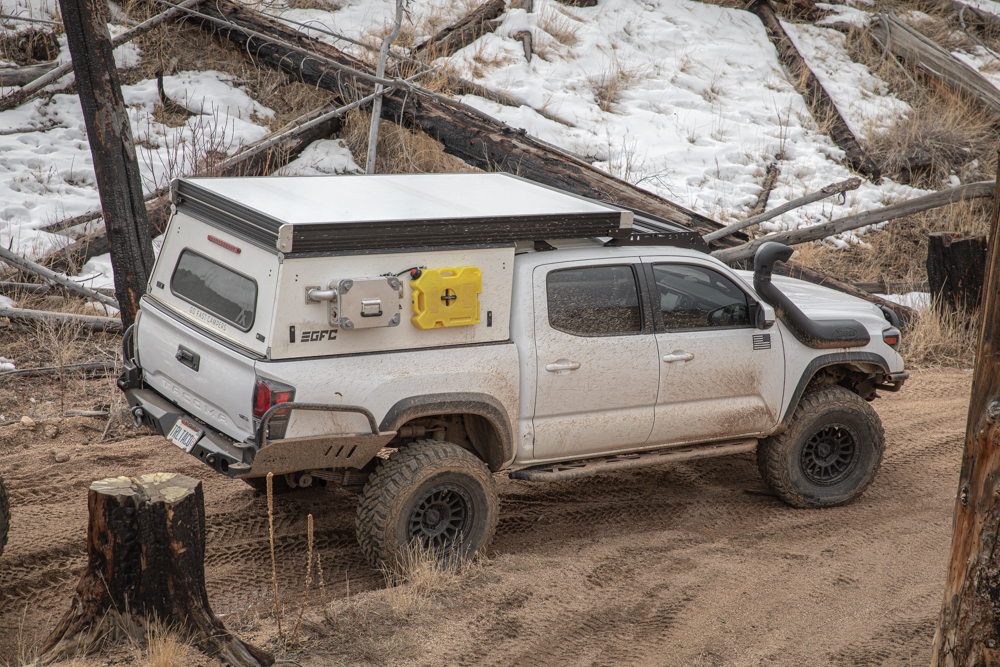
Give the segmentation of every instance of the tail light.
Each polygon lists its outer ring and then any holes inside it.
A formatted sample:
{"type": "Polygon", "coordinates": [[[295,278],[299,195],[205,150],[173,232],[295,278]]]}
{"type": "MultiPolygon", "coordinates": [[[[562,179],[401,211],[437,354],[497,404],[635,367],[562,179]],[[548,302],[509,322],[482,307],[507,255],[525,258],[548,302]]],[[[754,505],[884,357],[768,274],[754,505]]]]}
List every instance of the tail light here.
{"type": "MultiPolygon", "coordinates": [[[[294,401],[295,388],[272,380],[257,377],[253,397],[253,408],[252,413],[255,421],[259,422],[267,411],[273,406],[294,401]]],[[[278,439],[283,438],[289,421],[289,410],[278,410],[269,418],[267,438],[272,439],[278,439]]]]}
{"type": "Polygon", "coordinates": [[[893,327],[885,330],[882,333],[883,341],[888,345],[895,350],[898,350],[901,338],[901,333],[897,328],[893,327]]]}

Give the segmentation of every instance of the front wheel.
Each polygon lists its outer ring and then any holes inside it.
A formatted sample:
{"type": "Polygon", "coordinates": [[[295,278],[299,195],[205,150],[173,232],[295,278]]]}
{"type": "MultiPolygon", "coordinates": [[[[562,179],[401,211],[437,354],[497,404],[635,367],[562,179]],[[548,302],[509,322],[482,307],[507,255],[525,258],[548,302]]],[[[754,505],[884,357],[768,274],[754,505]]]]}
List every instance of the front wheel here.
{"type": "Polygon", "coordinates": [[[786,502],[797,507],[819,507],[845,504],[860,496],[873,480],[881,464],[884,448],[884,431],[880,418],[871,406],[856,394],[840,386],[828,385],[808,389],[801,399],[785,431],[781,434],[762,441],[757,450],[758,467],[764,480],[786,502]]]}
{"type": "Polygon", "coordinates": [[[357,538],[365,556],[374,564],[399,564],[405,560],[408,549],[417,548],[441,558],[471,555],[485,548],[492,539],[498,522],[498,494],[495,482],[487,466],[471,453],[452,443],[435,440],[421,440],[395,452],[379,465],[366,484],[359,501],[356,519],[357,538]]]}

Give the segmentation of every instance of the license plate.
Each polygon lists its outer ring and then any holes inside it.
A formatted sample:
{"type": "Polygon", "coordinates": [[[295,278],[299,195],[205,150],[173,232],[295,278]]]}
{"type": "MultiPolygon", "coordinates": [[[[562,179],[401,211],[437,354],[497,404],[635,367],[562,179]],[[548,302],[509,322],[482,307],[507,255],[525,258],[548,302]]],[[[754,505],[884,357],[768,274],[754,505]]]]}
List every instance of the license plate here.
{"type": "Polygon", "coordinates": [[[169,440],[182,449],[190,453],[193,448],[203,434],[203,431],[194,424],[182,418],[178,418],[171,430],[167,436],[169,440]]]}

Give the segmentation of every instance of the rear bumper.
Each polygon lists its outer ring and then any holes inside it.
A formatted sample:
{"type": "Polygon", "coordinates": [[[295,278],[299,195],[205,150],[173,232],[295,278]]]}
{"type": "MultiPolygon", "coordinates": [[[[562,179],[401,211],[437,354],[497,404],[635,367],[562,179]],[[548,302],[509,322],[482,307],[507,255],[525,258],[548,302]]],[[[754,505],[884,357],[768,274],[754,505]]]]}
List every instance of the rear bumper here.
{"type": "MultiPolygon", "coordinates": [[[[164,437],[180,417],[198,424],[204,433],[190,453],[218,472],[231,478],[258,477],[271,473],[279,474],[309,470],[346,468],[361,469],[395,436],[395,431],[379,432],[370,412],[364,411],[373,427],[372,434],[342,434],[272,440],[251,444],[238,443],[182,410],[160,394],[149,388],[132,388],[124,391],[135,421],[149,426],[164,437]]],[[[298,403],[284,403],[270,409],[264,416],[257,433],[265,433],[267,420],[279,409],[311,409],[337,411],[359,412],[364,410],[353,406],[333,406],[298,403]]]]}
{"type": "Polygon", "coordinates": [[[135,421],[147,425],[162,436],[166,436],[179,417],[185,417],[188,421],[197,423],[205,433],[189,453],[222,474],[234,479],[250,475],[254,452],[252,447],[240,444],[213,429],[184,411],[150,388],[131,388],[124,391],[135,421]]]}

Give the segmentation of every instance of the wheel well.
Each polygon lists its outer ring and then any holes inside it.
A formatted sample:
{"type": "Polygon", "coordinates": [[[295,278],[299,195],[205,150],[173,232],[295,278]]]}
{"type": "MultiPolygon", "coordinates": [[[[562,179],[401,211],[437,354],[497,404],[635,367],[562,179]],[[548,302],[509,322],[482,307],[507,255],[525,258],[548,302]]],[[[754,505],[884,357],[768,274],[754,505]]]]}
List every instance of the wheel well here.
{"type": "Polygon", "coordinates": [[[494,472],[500,469],[505,462],[503,438],[498,428],[489,418],[473,413],[427,415],[409,420],[398,428],[396,437],[388,443],[387,447],[402,448],[416,440],[430,437],[452,443],[469,451],[485,463],[494,472]]]}
{"type": "Polygon", "coordinates": [[[819,356],[812,360],[804,370],[792,394],[776,433],[780,433],[789,422],[802,396],[809,386],[839,385],[870,401],[876,397],[876,390],[881,387],[889,371],[888,363],[882,356],[869,352],[840,352],[819,356]]]}
{"type": "Polygon", "coordinates": [[[869,402],[875,398],[877,386],[883,383],[885,376],[884,370],[876,364],[862,363],[848,363],[846,364],[837,364],[823,367],[817,370],[809,381],[808,387],[827,385],[836,385],[846,388],[869,402]]]}
{"type": "Polygon", "coordinates": [[[387,412],[380,425],[381,432],[396,431],[398,435],[386,446],[393,447],[404,446],[414,439],[426,436],[427,431],[436,432],[435,438],[443,431],[443,439],[465,448],[486,463],[492,472],[500,470],[514,455],[514,439],[507,411],[497,399],[487,394],[463,392],[408,397],[399,401],[387,412]],[[422,427],[425,436],[416,435],[422,427]],[[412,431],[404,431],[408,427],[413,427],[412,431]]]}

